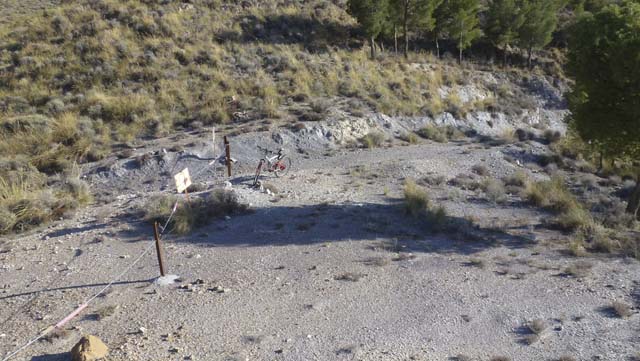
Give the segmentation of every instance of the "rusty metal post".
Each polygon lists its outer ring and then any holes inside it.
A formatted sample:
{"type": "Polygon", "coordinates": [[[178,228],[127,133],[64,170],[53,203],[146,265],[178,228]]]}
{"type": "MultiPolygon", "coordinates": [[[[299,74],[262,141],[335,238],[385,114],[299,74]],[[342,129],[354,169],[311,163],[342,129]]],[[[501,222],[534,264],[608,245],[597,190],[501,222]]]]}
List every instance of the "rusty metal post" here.
{"type": "Polygon", "coordinates": [[[154,235],[157,254],[160,271],[161,276],[165,276],[164,260],[164,256],[160,243],[160,235],[158,227],[158,222],[154,222],[154,235]]]}
{"type": "Polygon", "coordinates": [[[231,164],[230,145],[226,135],[225,137],[224,135],[224,143],[226,155],[225,156],[226,160],[225,160],[227,168],[228,177],[231,177],[232,172],[231,171],[231,164]]]}

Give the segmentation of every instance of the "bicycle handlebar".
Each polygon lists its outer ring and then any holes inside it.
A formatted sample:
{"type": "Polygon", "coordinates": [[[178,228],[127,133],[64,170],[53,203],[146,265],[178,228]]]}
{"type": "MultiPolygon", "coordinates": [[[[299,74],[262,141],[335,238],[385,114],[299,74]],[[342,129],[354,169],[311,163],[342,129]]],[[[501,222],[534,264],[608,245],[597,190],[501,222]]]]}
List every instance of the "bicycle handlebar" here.
{"type": "Polygon", "coordinates": [[[279,148],[278,151],[273,151],[266,148],[260,147],[262,146],[257,146],[257,148],[265,153],[278,154],[282,154],[283,150],[284,150],[283,148],[279,148]]]}

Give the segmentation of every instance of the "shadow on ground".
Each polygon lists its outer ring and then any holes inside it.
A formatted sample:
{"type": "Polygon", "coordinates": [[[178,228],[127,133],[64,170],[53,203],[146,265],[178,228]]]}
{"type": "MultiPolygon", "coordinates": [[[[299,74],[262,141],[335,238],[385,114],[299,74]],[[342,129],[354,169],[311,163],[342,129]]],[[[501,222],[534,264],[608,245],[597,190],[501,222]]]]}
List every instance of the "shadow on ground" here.
{"type": "MultiPolygon", "coordinates": [[[[48,288],[26,292],[14,294],[10,294],[5,296],[1,296],[0,300],[2,300],[25,296],[30,296],[35,295],[42,292],[48,292],[62,290],[78,289],[89,288],[93,288],[104,287],[109,283],[96,283],[94,284],[89,284],[68,286],[62,287],[52,288],[48,288]]],[[[112,286],[127,285],[143,283],[149,283],[153,282],[153,279],[145,279],[147,280],[125,281],[114,282],[112,286]]]]}
{"type": "MultiPolygon", "coordinates": [[[[359,46],[360,42],[352,36],[357,30],[351,26],[346,26],[340,22],[332,20],[299,15],[276,15],[260,18],[253,15],[246,15],[235,18],[235,22],[239,23],[242,29],[241,33],[232,31],[220,33],[215,36],[220,40],[247,43],[251,42],[277,44],[302,44],[307,50],[318,51],[326,50],[329,46],[333,47],[337,46],[346,48],[359,46]]],[[[270,64],[277,68],[286,64],[270,64]]]]}
{"type": "MultiPolygon", "coordinates": [[[[532,241],[528,238],[507,233],[507,229],[516,234],[518,230],[509,228],[499,229],[480,228],[464,218],[448,216],[435,222],[430,222],[424,217],[412,218],[405,213],[399,200],[392,203],[366,203],[324,204],[300,206],[279,206],[275,201],[271,207],[261,207],[244,214],[231,215],[230,219],[213,219],[209,225],[195,230],[188,236],[176,236],[169,234],[165,237],[175,242],[196,243],[206,247],[227,246],[235,246],[240,247],[302,245],[347,241],[369,241],[380,240],[391,242],[406,251],[417,252],[453,252],[465,254],[472,254],[496,246],[505,246],[511,248],[521,248],[530,246],[532,241]]],[[[148,239],[150,225],[144,222],[138,222],[121,235],[131,240],[148,239]]]]}
{"type": "Polygon", "coordinates": [[[69,353],[61,353],[59,354],[53,354],[37,356],[31,358],[31,361],[67,361],[71,360],[71,354],[69,353]]]}

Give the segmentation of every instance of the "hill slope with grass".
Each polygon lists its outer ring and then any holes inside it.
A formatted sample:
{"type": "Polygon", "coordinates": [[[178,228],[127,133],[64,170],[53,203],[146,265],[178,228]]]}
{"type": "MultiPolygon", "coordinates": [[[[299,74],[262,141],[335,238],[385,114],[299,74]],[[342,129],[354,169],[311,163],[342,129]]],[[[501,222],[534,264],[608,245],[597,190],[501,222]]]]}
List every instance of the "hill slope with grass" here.
{"type": "MultiPolygon", "coordinates": [[[[428,54],[412,53],[408,60],[383,52],[377,60],[370,60],[355,20],[346,12],[344,2],[231,2],[204,0],[187,2],[151,1],[84,0],[33,4],[44,8],[26,16],[17,13],[0,28],[0,194],[0,211],[10,215],[0,231],[30,228],[44,219],[61,216],[90,199],[81,189],[77,164],[96,161],[108,156],[118,147],[132,147],[144,139],[165,136],[180,129],[197,129],[204,126],[225,125],[228,132],[244,130],[254,123],[264,131],[337,116],[329,110],[338,108],[353,117],[367,117],[378,112],[395,118],[419,119],[463,125],[494,134],[511,131],[517,127],[540,122],[559,126],[564,110],[562,95],[567,83],[561,77],[551,78],[542,70],[531,72],[516,68],[503,69],[487,65],[439,60],[428,54]],[[46,215],[25,216],[35,209],[46,209],[46,215]]],[[[10,12],[16,6],[4,5],[10,12]]]]}

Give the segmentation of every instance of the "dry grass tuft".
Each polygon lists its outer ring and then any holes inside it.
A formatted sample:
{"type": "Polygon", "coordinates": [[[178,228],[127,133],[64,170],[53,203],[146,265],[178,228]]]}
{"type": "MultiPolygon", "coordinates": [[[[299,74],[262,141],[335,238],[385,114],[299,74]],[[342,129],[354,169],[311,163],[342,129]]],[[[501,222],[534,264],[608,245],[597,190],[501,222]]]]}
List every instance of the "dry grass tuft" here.
{"type": "MultiPolygon", "coordinates": [[[[168,226],[168,229],[179,234],[188,234],[194,229],[205,225],[213,220],[227,216],[244,213],[249,209],[246,205],[239,203],[237,195],[232,191],[218,189],[213,191],[203,194],[198,197],[191,197],[190,203],[180,200],[177,209],[168,226]]],[[[162,225],[166,222],[178,197],[171,195],[160,195],[152,198],[144,207],[144,219],[150,222],[158,222],[162,225]]]]}
{"type": "Polygon", "coordinates": [[[569,191],[564,184],[561,178],[554,178],[549,181],[534,182],[528,183],[524,193],[526,199],[532,204],[551,211],[557,214],[554,224],[564,230],[569,230],[586,229],[594,226],[594,222],[591,216],[569,191]]]}
{"type": "Polygon", "coordinates": [[[497,204],[501,204],[506,202],[508,198],[504,184],[499,180],[491,178],[486,178],[483,182],[481,186],[487,197],[492,203],[497,204]]]}
{"type": "Polygon", "coordinates": [[[430,200],[427,192],[416,184],[414,180],[408,179],[405,183],[403,191],[404,191],[404,203],[406,212],[414,217],[416,217],[427,212],[429,210],[430,200]]]}
{"type": "Polygon", "coordinates": [[[537,335],[539,335],[543,333],[548,327],[547,323],[542,319],[535,319],[527,323],[527,328],[532,332],[537,335]]]}
{"type": "Polygon", "coordinates": [[[586,261],[577,261],[569,266],[564,270],[565,274],[570,275],[577,278],[583,278],[587,276],[591,273],[591,269],[594,267],[593,263],[586,261]]]}
{"type": "Polygon", "coordinates": [[[458,129],[450,125],[444,126],[438,126],[429,124],[417,131],[417,134],[422,137],[436,142],[443,143],[453,140],[458,140],[464,138],[464,134],[458,129]]]}
{"type": "Polygon", "coordinates": [[[95,314],[97,320],[103,320],[115,314],[116,311],[118,307],[115,305],[109,305],[111,306],[106,306],[101,308],[97,310],[95,314]]]}
{"type": "Polygon", "coordinates": [[[373,131],[371,132],[370,132],[360,139],[361,143],[367,148],[377,148],[381,146],[382,146],[386,139],[385,134],[379,131],[373,131]]]}
{"type": "Polygon", "coordinates": [[[339,281],[358,282],[361,278],[365,276],[364,274],[351,272],[348,272],[335,276],[334,279],[339,281]]]}
{"type": "Polygon", "coordinates": [[[614,311],[617,316],[621,318],[626,318],[630,317],[633,313],[631,306],[623,302],[619,301],[613,301],[611,305],[611,307],[614,311]]]}

